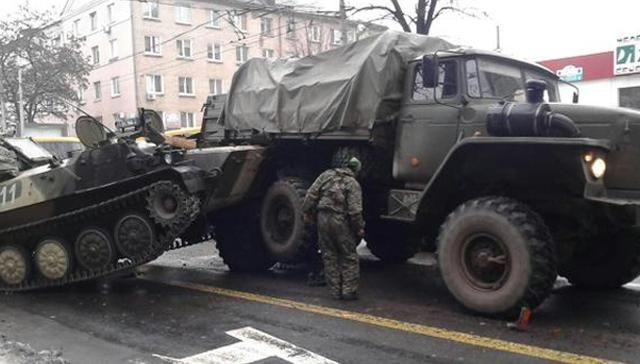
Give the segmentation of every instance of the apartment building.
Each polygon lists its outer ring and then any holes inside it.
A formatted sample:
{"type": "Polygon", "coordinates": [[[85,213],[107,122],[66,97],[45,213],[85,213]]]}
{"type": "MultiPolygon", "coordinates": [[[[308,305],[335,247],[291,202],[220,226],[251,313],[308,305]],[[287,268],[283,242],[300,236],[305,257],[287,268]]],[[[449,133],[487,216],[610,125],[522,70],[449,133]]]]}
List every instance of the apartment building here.
{"type": "Polygon", "coordinates": [[[168,129],[200,126],[202,105],[208,95],[224,93],[228,90],[234,71],[251,57],[276,58],[301,57],[340,46],[344,40],[353,41],[364,32],[358,23],[349,21],[345,24],[338,17],[300,11],[288,6],[278,5],[275,1],[205,0],[69,0],[61,16],[60,38],[81,37],[84,41],[85,52],[95,67],[89,77],[89,88],[79,91],[85,111],[101,119],[108,127],[113,127],[116,120],[135,116],[138,107],[151,108],[161,113],[168,129]],[[342,29],[347,32],[343,38],[342,29]]]}

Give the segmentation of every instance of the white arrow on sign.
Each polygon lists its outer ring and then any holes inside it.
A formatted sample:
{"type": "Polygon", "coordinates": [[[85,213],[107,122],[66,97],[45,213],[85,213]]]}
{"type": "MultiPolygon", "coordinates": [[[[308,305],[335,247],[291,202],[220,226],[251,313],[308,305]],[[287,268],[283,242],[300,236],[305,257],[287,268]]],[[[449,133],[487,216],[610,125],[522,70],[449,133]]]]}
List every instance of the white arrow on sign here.
{"type": "Polygon", "coordinates": [[[225,332],[229,335],[242,341],[233,344],[192,356],[181,359],[177,359],[154,354],[153,356],[170,362],[182,364],[246,364],[255,362],[266,359],[270,357],[277,357],[288,362],[295,364],[339,364],[336,362],[265,333],[251,327],[246,327],[241,329],[225,332]]]}

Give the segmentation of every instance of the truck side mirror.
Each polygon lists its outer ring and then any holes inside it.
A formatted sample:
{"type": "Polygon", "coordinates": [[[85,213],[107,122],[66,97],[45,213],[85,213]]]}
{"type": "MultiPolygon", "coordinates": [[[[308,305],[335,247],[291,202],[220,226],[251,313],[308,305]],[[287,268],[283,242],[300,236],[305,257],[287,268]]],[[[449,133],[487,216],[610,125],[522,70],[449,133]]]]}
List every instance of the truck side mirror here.
{"type": "Polygon", "coordinates": [[[574,104],[578,104],[579,102],[579,96],[578,92],[574,92],[573,94],[572,101],[574,104]]]}
{"type": "Polygon", "coordinates": [[[422,70],[423,86],[426,88],[432,88],[437,87],[438,80],[436,71],[437,63],[435,57],[431,56],[424,56],[422,62],[422,70]]]}

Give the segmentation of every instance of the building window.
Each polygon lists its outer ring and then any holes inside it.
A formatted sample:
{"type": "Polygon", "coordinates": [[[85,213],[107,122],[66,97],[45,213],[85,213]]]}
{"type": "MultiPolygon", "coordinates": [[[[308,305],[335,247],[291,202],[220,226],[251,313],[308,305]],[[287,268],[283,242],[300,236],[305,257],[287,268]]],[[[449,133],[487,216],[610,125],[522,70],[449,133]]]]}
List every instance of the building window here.
{"type": "Polygon", "coordinates": [[[85,90],[84,86],[81,86],[78,90],[78,99],[80,104],[84,104],[86,102],[85,97],[85,90]]]}
{"type": "Polygon", "coordinates": [[[209,13],[209,22],[208,27],[212,28],[219,29],[221,28],[220,21],[221,15],[219,11],[215,10],[210,10],[209,13]]]}
{"type": "Polygon", "coordinates": [[[113,9],[115,4],[113,3],[112,3],[107,6],[107,24],[109,24],[113,23],[113,9]]]}
{"type": "Polygon", "coordinates": [[[297,37],[296,30],[296,23],[294,18],[292,17],[291,17],[287,19],[286,28],[286,34],[288,38],[295,38],[297,37]]]}
{"type": "Polygon", "coordinates": [[[221,45],[218,43],[209,43],[207,46],[207,57],[209,61],[220,62],[221,62],[221,45]]]}
{"type": "Polygon", "coordinates": [[[163,77],[160,75],[146,75],[146,94],[151,95],[164,94],[164,90],[163,77]]]}
{"type": "Polygon", "coordinates": [[[180,119],[181,127],[184,128],[190,128],[195,127],[194,116],[195,115],[191,112],[180,112],[180,119]]]}
{"type": "Polygon", "coordinates": [[[93,85],[94,85],[95,99],[96,101],[100,100],[102,96],[101,87],[101,83],[100,81],[96,81],[93,85]]]}
{"type": "Polygon", "coordinates": [[[617,91],[619,91],[619,106],[628,108],[639,109],[640,111],[640,87],[629,87],[627,88],[621,88],[617,91]]]}
{"type": "Polygon", "coordinates": [[[222,93],[222,80],[220,79],[209,79],[209,94],[212,95],[218,95],[222,93]]]}
{"type": "Polygon", "coordinates": [[[236,29],[246,32],[247,30],[247,18],[246,14],[243,14],[235,13],[232,19],[232,22],[236,29]]]}
{"type": "Polygon", "coordinates": [[[159,55],[161,54],[160,43],[160,38],[157,36],[145,36],[145,53],[155,55],[159,55]]]}
{"type": "Polygon", "coordinates": [[[261,20],[261,34],[266,35],[272,35],[272,19],[267,17],[262,17],[261,20]]]}
{"type": "Polygon", "coordinates": [[[342,45],[342,31],[337,29],[333,29],[332,32],[332,44],[335,45],[342,45]]]}
{"type": "Polygon", "coordinates": [[[186,5],[182,4],[184,5],[177,5],[176,8],[176,22],[182,24],[186,24],[190,25],[192,22],[192,10],[190,6],[186,5]]]}
{"type": "Polygon", "coordinates": [[[356,32],[354,31],[348,31],[347,34],[347,42],[350,43],[351,43],[356,41],[356,32]]]}
{"type": "Polygon", "coordinates": [[[191,50],[191,40],[177,40],[177,43],[178,57],[183,58],[191,58],[192,55],[191,50]]]}
{"type": "Polygon", "coordinates": [[[320,27],[317,25],[311,25],[309,29],[309,40],[313,42],[320,42],[320,27]]]}
{"type": "Polygon", "coordinates": [[[97,29],[98,25],[97,17],[97,13],[95,12],[93,12],[89,14],[90,20],[90,29],[93,31],[97,29]]]}
{"type": "Polygon", "coordinates": [[[272,49],[263,49],[262,52],[263,58],[268,59],[273,59],[274,57],[274,50],[272,49]]]}
{"type": "Polygon", "coordinates": [[[79,37],[80,33],[80,19],[78,19],[73,22],[73,34],[75,37],[79,37]]]}
{"type": "Polygon", "coordinates": [[[98,65],[100,62],[100,56],[99,47],[97,46],[95,46],[91,48],[92,60],[94,65],[98,65]]]}
{"type": "Polygon", "coordinates": [[[119,77],[115,77],[111,79],[111,96],[113,97],[120,96],[120,88],[119,77]]]}
{"type": "Polygon", "coordinates": [[[191,77],[180,77],[178,78],[179,88],[179,95],[193,96],[194,95],[193,88],[193,81],[191,77]]]}
{"type": "Polygon", "coordinates": [[[236,47],[236,60],[238,64],[245,63],[248,57],[248,47],[244,45],[242,46],[236,47]]]}
{"type": "Polygon", "coordinates": [[[117,39],[113,39],[109,41],[110,45],[110,48],[111,60],[117,59],[118,57],[118,48],[117,39]]]}
{"type": "Polygon", "coordinates": [[[159,19],[159,4],[157,0],[148,0],[145,2],[143,2],[143,17],[146,18],[155,19],[159,19]]]}

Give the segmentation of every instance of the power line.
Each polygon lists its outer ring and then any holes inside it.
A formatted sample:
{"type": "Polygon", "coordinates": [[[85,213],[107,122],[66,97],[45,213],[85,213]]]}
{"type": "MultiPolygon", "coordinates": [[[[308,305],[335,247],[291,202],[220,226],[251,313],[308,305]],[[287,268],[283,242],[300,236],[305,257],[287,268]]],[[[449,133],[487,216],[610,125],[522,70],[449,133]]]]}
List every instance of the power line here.
{"type": "MultiPolygon", "coordinates": [[[[195,57],[183,59],[178,59],[172,60],[132,73],[128,73],[118,76],[119,81],[124,81],[135,80],[138,75],[154,72],[159,72],[186,65],[186,62],[191,62],[206,59],[208,59],[208,49],[193,53],[192,56],[206,53],[205,57],[195,57]],[[166,67],[161,67],[165,65],[169,65],[166,67]]],[[[250,36],[245,39],[233,41],[229,41],[227,45],[235,43],[246,45],[251,45],[260,43],[263,39],[258,39],[251,42],[245,42],[246,39],[259,36],[265,36],[262,34],[257,34],[250,36]]],[[[110,83],[113,78],[106,80],[99,80],[93,82],[105,82],[104,86],[101,86],[101,89],[110,89],[110,83]]],[[[236,47],[221,48],[220,54],[236,50],[236,47]]],[[[274,28],[273,30],[278,30],[287,26],[285,25],[274,28]]]]}
{"type": "MultiPolygon", "coordinates": [[[[207,25],[207,24],[211,24],[213,20],[217,20],[221,19],[224,15],[220,15],[214,19],[210,19],[202,23],[198,24],[194,26],[190,29],[180,33],[158,44],[163,45],[168,43],[203,27],[207,25]]],[[[135,52],[122,58],[119,58],[118,62],[119,61],[125,60],[136,56],[145,53],[145,50],[140,50],[142,51],[135,52]]],[[[256,10],[252,8],[248,10],[244,9],[237,15],[243,15],[251,12],[256,10]]],[[[106,64],[95,68],[93,70],[100,69],[110,64],[106,64]]],[[[136,1],[134,0],[122,0],[125,1],[136,1]]]]}

